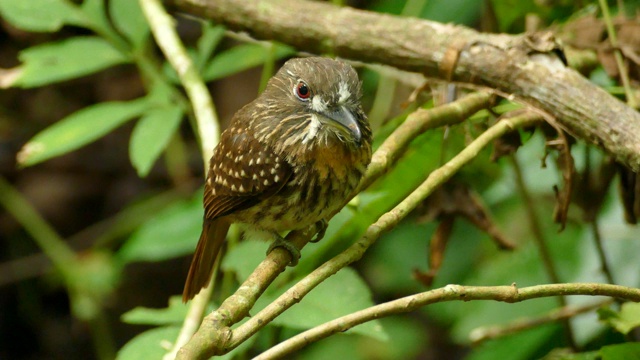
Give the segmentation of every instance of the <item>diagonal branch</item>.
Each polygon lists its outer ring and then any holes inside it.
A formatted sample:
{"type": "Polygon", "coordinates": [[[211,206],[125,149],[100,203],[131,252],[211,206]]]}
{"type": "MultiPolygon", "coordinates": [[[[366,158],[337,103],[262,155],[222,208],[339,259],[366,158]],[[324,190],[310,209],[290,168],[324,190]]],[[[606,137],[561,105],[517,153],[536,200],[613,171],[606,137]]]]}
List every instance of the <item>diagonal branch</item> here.
{"type": "Polygon", "coordinates": [[[305,346],[339,332],[344,332],[360,324],[380,318],[413,311],[429,304],[452,301],[492,300],[510,303],[515,303],[537,298],[565,295],[581,295],[598,296],[603,295],[636,302],[640,301],[640,289],[615,285],[592,283],[569,283],[565,284],[553,284],[532,286],[519,289],[515,285],[509,286],[470,286],[450,285],[437,289],[401,298],[364,309],[328,322],[301,333],[271,348],[253,359],[260,360],[282,358],[305,346]]]}
{"type": "Polygon", "coordinates": [[[482,34],[465,27],[333,6],[324,2],[289,0],[256,1],[252,0],[167,0],[176,10],[210,19],[237,31],[246,31],[256,38],[276,40],[293,46],[300,50],[321,54],[328,53],[347,58],[388,65],[442,79],[465,82],[494,88],[503,93],[512,94],[519,100],[542,110],[569,132],[608,151],[618,160],[636,171],[640,170],[640,114],[593,84],[576,72],[565,67],[553,54],[559,52],[552,37],[525,35],[518,36],[482,34]]]}

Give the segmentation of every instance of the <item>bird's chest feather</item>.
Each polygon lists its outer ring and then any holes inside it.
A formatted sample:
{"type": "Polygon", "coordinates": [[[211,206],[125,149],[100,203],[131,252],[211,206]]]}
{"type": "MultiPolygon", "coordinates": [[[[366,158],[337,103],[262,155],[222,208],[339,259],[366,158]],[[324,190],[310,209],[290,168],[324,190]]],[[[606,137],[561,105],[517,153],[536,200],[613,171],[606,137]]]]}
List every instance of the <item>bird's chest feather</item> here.
{"type": "Polygon", "coordinates": [[[314,149],[305,154],[289,155],[288,161],[292,162],[294,173],[290,180],[281,191],[266,199],[255,206],[237,213],[235,217],[238,221],[249,224],[262,229],[280,231],[303,228],[325,218],[344,204],[349,195],[354,191],[366,169],[368,149],[351,149],[340,147],[322,147],[314,149]]]}

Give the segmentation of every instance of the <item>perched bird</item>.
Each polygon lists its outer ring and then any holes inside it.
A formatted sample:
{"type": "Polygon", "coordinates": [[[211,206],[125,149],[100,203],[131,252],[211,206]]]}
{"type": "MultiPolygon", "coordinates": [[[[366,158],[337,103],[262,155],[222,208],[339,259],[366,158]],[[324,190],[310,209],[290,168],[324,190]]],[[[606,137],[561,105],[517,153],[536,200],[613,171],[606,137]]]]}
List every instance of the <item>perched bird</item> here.
{"type": "Polygon", "coordinates": [[[234,115],[228,128],[224,131],[211,159],[204,191],[204,220],[203,229],[189,271],[183,293],[183,301],[191,299],[209,282],[214,262],[224,243],[230,223],[243,223],[255,230],[268,233],[276,240],[275,245],[287,247],[295,258],[297,250],[289,248],[278,232],[301,229],[325,219],[330,214],[342,206],[358,185],[371,159],[371,130],[360,103],[361,87],[356,71],[348,64],[327,58],[313,57],[291,59],[270,79],[263,93],[256,99],[242,108],[234,115]]]}

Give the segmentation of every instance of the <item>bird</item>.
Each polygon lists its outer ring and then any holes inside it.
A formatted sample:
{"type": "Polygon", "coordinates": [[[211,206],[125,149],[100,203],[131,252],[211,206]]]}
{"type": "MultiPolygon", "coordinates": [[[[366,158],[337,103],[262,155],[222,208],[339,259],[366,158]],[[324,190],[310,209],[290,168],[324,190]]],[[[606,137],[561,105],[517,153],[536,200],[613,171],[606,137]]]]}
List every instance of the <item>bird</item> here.
{"type": "Polygon", "coordinates": [[[234,114],[227,129],[223,132],[211,158],[204,188],[204,218],[202,231],[189,270],[183,292],[183,301],[187,302],[209,284],[214,263],[225,241],[229,225],[238,223],[255,232],[262,233],[275,240],[269,250],[281,245],[292,253],[292,257],[296,263],[300,253],[279,235],[283,232],[305,228],[319,222],[326,226],[325,218],[344,205],[358,186],[371,160],[372,133],[360,101],[362,94],[360,81],[354,67],[344,62],[324,57],[309,57],[289,59],[268,82],[263,92],[253,101],[243,107],[234,114]]]}

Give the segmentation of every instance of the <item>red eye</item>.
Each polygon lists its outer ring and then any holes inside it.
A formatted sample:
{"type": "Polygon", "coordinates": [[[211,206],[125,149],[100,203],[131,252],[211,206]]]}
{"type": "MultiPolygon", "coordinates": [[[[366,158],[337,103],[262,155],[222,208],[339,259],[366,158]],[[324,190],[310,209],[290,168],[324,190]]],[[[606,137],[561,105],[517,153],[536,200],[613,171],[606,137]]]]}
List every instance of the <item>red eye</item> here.
{"type": "Polygon", "coordinates": [[[301,81],[300,80],[296,86],[295,91],[296,96],[301,100],[306,100],[310,98],[311,92],[308,86],[305,82],[301,81]]]}

